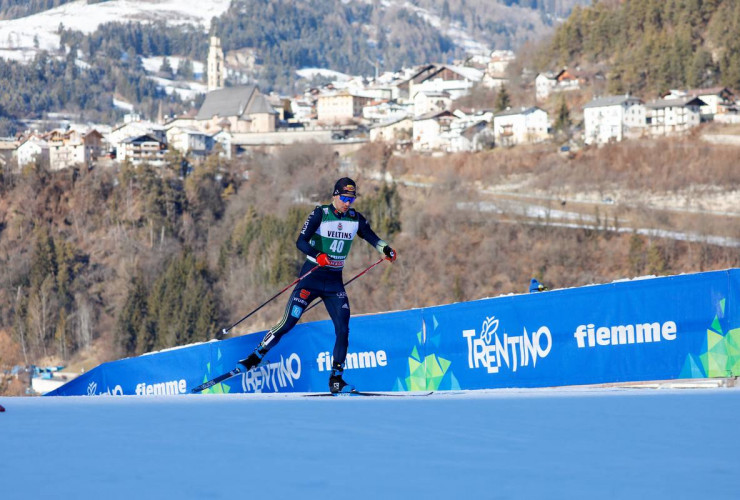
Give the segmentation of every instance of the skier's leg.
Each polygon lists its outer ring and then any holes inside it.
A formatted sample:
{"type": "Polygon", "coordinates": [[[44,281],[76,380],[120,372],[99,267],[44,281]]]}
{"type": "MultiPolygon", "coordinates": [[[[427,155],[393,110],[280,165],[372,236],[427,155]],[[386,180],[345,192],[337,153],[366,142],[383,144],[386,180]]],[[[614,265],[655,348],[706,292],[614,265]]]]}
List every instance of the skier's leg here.
{"type": "Polygon", "coordinates": [[[325,294],[323,299],[327,310],[332,320],[334,326],[336,338],[333,353],[334,360],[333,364],[341,366],[344,364],[347,354],[349,335],[350,307],[346,292],[343,291],[335,293],[325,294]]]}
{"type": "Polygon", "coordinates": [[[311,301],[319,296],[314,290],[300,286],[300,283],[293,291],[287,303],[282,319],[267,332],[258,346],[248,357],[238,362],[248,370],[258,365],[262,360],[265,354],[277,344],[283,336],[291,330],[298,322],[303,312],[307,307],[311,301]]]}
{"type": "Polygon", "coordinates": [[[329,381],[330,390],[333,392],[342,392],[348,384],[343,379],[343,366],[345,362],[348,348],[350,309],[349,302],[345,291],[343,289],[338,292],[332,292],[325,294],[323,298],[326,308],[330,315],[334,325],[336,338],[333,353],[334,359],[332,365],[332,369],[329,381]]]}

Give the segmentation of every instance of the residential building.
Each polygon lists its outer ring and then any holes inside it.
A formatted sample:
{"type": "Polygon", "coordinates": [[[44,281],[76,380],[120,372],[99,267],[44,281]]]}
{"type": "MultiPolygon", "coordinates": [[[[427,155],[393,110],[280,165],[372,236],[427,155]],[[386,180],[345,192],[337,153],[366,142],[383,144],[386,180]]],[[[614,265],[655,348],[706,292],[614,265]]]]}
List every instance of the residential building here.
{"type": "Polygon", "coordinates": [[[291,113],[291,102],[289,98],[286,98],[274,93],[270,93],[266,98],[271,107],[274,109],[277,114],[277,118],[279,122],[285,122],[287,118],[291,113]]]}
{"type": "Polygon", "coordinates": [[[318,122],[325,124],[345,124],[353,120],[362,116],[362,110],[372,99],[367,97],[355,95],[347,91],[341,91],[334,93],[319,95],[316,106],[318,122]]]}
{"type": "Polygon", "coordinates": [[[204,101],[195,118],[200,129],[209,133],[215,133],[223,129],[227,129],[234,133],[255,133],[274,132],[276,128],[278,115],[263,94],[253,85],[229,87],[208,92],[204,101]]]}
{"type": "Polygon", "coordinates": [[[480,120],[475,122],[464,122],[463,127],[455,127],[454,121],[449,131],[442,135],[442,139],[447,141],[446,152],[468,152],[479,151],[493,147],[494,141],[493,133],[490,127],[490,121],[486,120],[480,120]]]}
{"type": "Polygon", "coordinates": [[[442,111],[450,108],[452,101],[448,92],[428,91],[421,91],[416,93],[413,99],[414,111],[414,116],[421,116],[433,112],[442,111]]]}
{"type": "Polygon", "coordinates": [[[292,118],[287,121],[295,123],[306,123],[313,119],[316,119],[316,113],[313,102],[310,99],[303,98],[292,99],[290,103],[290,111],[292,114],[292,118]]]}
{"type": "Polygon", "coordinates": [[[549,124],[547,112],[537,107],[512,109],[496,114],[493,118],[493,123],[496,145],[503,146],[512,146],[518,144],[534,143],[543,141],[549,139],[549,124]]]}
{"type": "Polygon", "coordinates": [[[192,113],[192,116],[186,115],[178,116],[166,121],[164,124],[165,135],[167,130],[174,127],[187,128],[194,129],[199,127],[199,121],[195,119],[195,113],[192,113]]]}
{"type": "Polygon", "coordinates": [[[4,168],[10,164],[15,154],[18,144],[14,137],[9,137],[7,138],[0,138],[0,167],[4,168]]]}
{"type": "Polygon", "coordinates": [[[219,151],[219,156],[223,158],[231,159],[234,154],[233,147],[233,137],[231,133],[226,130],[222,130],[212,136],[214,142],[213,147],[215,150],[219,151]]]}
{"type": "Polygon", "coordinates": [[[378,124],[396,120],[404,117],[413,115],[413,104],[406,105],[391,101],[374,101],[369,103],[363,108],[362,115],[365,120],[378,124]]]}
{"type": "Polygon", "coordinates": [[[197,129],[180,127],[172,127],[167,130],[167,144],[168,148],[178,151],[184,155],[188,155],[196,157],[205,157],[213,149],[214,139],[209,135],[197,129]]]}
{"type": "Polygon", "coordinates": [[[418,81],[411,80],[409,84],[409,98],[413,100],[415,96],[418,92],[446,92],[452,101],[468,94],[473,86],[480,82],[483,78],[484,72],[475,68],[461,66],[443,65],[435,68],[418,81]]]}
{"type": "Polygon", "coordinates": [[[515,60],[515,54],[509,50],[495,50],[490,54],[490,58],[487,64],[486,70],[482,80],[482,84],[489,88],[500,88],[508,84],[508,78],[506,72],[509,64],[515,60]]]}
{"type": "Polygon", "coordinates": [[[401,81],[395,82],[396,93],[395,93],[394,98],[401,100],[410,100],[412,96],[411,93],[411,89],[415,83],[420,83],[432,74],[438,70],[438,66],[433,64],[427,64],[416,68],[409,74],[404,76],[401,81]]]}
{"type": "Polygon", "coordinates": [[[696,97],[689,96],[687,97],[672,99],[660,99],[646,104],[646,123],[648,130],[651,135],[669,135],[684,132],[700,124],[701,120],[701,107],[707,105],[704,101],[696,97]]]}
{"type": "Polygon", "coordinates": [[[385,122],[374,125],[370,128],[369,136],[371,141],[377,141],[394,142],[406,140],[410,140],[412,135],[413,127],[413,119],[407,116],[401,116],[401,117],[385,122]]]}
{"type": "Polygon", "coordinates": [[[18,166],[21,168],[28,164],[33,163],[38,161],[41,166],[48,167],[49,165],[49,144],[44,140],[36,135],[32,135],[21,142],[15,152],[18,166]]]}
{"type": "Polygon", "coordinates": [[[165,156],[167,152],[167,147],[166,143],[151,135],[140,135],[142,136],[128,138],[121,143],[118,152],[118,159],[122,161],[129,161],[134,164],[146,163],[157,166],[165,164],[165,156]]]}
{"type": "Polygon", "coordinates": [[[505,74],[510,63],[514,62],[516,58],[514,51],[509,50],[495,50],[491,52],[486,71],[488,75],[503,75],[505,74]]]}
{"type": "Polygon", "coordinates": [[[103,155],[103,137],[101,133],[94,129],[85,133],[73,129],[69,130],[54,130],[44,136],[49,146],[49,165],[51,170],[59,170],[75,166],[90,166],[92,163],[103,155]]]}
{"type": "Polygon", "coordinates": [[[734,106],[735,97],[732,91],[725,87],[713,87],[712,88],[681,90],[672,90],[663,98],[668,99],[674,99],[686,97],[696,97],[702,100],[706,104],[700,108],[700,113],[702,121],[714,120],[714,115],[723,114],[730,108],[734,106]]]}
{"type": "Polygon", "coordinates": [[[451,112],[447,110],[430,113],[414,118],[412,131],[413,137],[413,149],[419,151],[425,151],[438,150],[442,148],[444,143],[440,136],[445,132],[449,131],[451,122],[457,117],[451,112]]]}
{"type": "Polygon", "coordinates": [[[473,68],[461,66],[429,64],[417,68],[412,74],[397,85],[399,100],[412,100],[417,92],[421,91],[448,92],[453,100],[467,94],[473,86],[482,80],[484,75],[483,71],[473,68]]]}
{"type": "Polygon", "coordinates": [[[576,90],[580,89],[580,79],[576,73],[567,69],[563,69],[557,73],[549,72],[538,74],[535,78],[535,89],[537,102],[542,102],[548,98],[552,93],[576,90]]]}
{"type": "Polygon", "coordinates": [[[362,90],[361,95],[372,99],[378,101],[386,101],[394,99],[394,94],[392,85],[381,85],[375,84],[373,85],[365,86],[362,90]]]}
{"type": "Polygon", "coordinates": [[[539,73],[535,78],[535,94],[537,102],[542,102],[548,98],[557,84],[556,75],[551,72],[547,72],[543,73],[539,73]]]}
{"type": "Polygon", "coordinates": [[[115,127],[106,137],[108,144],[112,151],[116,153],[117,159],[122,159],[121,155],[117,153],[121,148],[122,143],[127,139],[144,135],[148,135],[153,137],[162,142],[166,141],[166,132],[163,126],[147,121],[143,121],[137,118],[126,121],[122,124],[115,127]]]}
{"type": "Polygon", "coordinates": [[[621,141],[627,137],[635,137],[644,133],[646,124],[646,109],[643,101],[638,98],[628,95],[599,97],[585,105],[583,109],[584,123],[584,143],[589,144],[602,144],[615,141],[621,141]]]}

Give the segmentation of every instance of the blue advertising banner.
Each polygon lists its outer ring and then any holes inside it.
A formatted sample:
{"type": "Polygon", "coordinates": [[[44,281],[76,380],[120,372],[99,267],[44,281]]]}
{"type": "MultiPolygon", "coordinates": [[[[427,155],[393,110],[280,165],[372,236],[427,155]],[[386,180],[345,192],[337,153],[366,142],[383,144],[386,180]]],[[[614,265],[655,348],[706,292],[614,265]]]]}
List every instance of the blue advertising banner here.
{"type": "Polygon", "coordinates": [[[506,387],[533,387],[590,384],[626,381],[654,380],[709,376],[698,368],[702,352],[706,352],[707,330],[717,317],[723,317],[732,288],[737,289],[737,273],[731,288],[730,273],[718,272],[625,282],[517,296],[506,297],[425,309],[424,320],[428,332],[439,341],[438,353],[450,363],[450,378],[466,389],[506,387]]]}
{"type": "MultiPolygon", "coordinates": [[[[366,391],[452,390],[515,387],[539,387],[685,378],[723,377],[740,374],[740,269],[637,280],[481,300],[406,311],[352,317],[345,379],[366,391]]],[[[186,394],[193,387],[231,369],[259,343],[265,331],[245,336],[178,348],[103,364],[52,392],[48,395],[165,395],[186,394]]],[[[268,355],[264,365],[209,389],[209,393],[258,392],[327,392],[334,340],[333,324],[329,320],[297,325],[268,355]]]]}

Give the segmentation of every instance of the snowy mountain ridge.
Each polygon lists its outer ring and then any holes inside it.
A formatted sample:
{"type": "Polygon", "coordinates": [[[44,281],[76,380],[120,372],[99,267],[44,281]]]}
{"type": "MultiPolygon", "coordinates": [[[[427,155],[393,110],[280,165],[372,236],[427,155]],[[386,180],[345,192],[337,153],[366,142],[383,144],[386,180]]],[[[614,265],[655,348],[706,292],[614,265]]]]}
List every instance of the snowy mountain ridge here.
{"type": "MultiPolygon", "coordinates": [[[[100,25],[113,22],[137,22],[146,23],[163,22],[173,25],[184,24],[201,27],[207,33],[212,18],[223,15],[230,7],[232,0],[110,0],[105,2],[90,4],[85,0],[77,0],[49,10],[18,19],[0,21],[0,58],[30,61],[39,50],[56,51],[59,47],[59,26],[86,34],[96,31],[100,25]]],[[[381,4],[384,9],[400,8],[416,14],[453,41],[455,45],[463,49],[470,55],[487,54],[491,49],[490,45],[467,32],[460,22],[445,19],[438,13],[410,3],[406,0],[384,0],[381,4]]],[[[510,6],[492,2],[489,8],[500,19],[510,19],[533,16],[532,10],[514,5],[510,6]]],[[[352,0],[342,0],[346,4],[352,0]]],[[[533,24],[530,29],[537,30],[533,24]]]]}
{"type": "Polygon", "coordinates": [[[56,51],[59,47],[60,38],[57,32],[60,26],[87,34],[94,32],[102,24],[114,22],[140,22],[145,23],[162,22],[175,25],[182,24],[202,27],[205,33],[209,30],[211,18],[223,14],[229,7],[231,0],[113,0],[89,5],[86,0],[77,0],[47,11],[18,19],[0,21],[0,58],[26,61],[31,60],[39,50],[56,51]]]}

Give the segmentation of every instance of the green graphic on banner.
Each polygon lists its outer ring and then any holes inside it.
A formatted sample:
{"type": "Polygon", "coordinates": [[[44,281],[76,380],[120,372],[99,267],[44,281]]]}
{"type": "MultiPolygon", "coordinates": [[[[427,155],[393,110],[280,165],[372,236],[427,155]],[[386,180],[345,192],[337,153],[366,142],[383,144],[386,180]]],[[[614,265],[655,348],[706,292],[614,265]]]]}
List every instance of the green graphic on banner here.
{"type": "Polygon", "coordinates": [[[722,321],[725,311],[726,299],[721,299],[719,303],[719,310],[706,333],[706,338],[699,355],[688,354],[679,378],[731,377],[740,374],[740,328],[729,329],[723,332],[722,321]]]}
{"type": "Polygon", "coordinates": [[[447,390],[459,390],[460,386],[458,380],[450,369],[451,364],[449,360],[439,357],[433,352],[423,358],[419,353],[426,344],[428,352],[432,348],[439,349],[441,340],[441,333],[435,333],[439,325],[435,317],[433,315],[433,332],[426,340],[423,331],[417,332],[417,345],[413,347],[412,351],[408,359],[408,375],[404,380],[405,384],[398,378],[393,390],[400,391],[447,390]]]}
{"type": "MultiPolygon", "coordinates": [[[[207,371],[203,378],[203,383],[208,381],[226,371],[220,362],[222,356],[221,351],[219,348],[217,351],[217,361],[219,361],[218,368],[214,371],[218,373],[215,373],[211,368],[211,364],[210,361],[207,365],[207,371]]],[[[230,392],[231,388],[227,385],[223,383],[219,383],[207,389],[202,391],[203,394],[226,394],[230,392]]]]}

